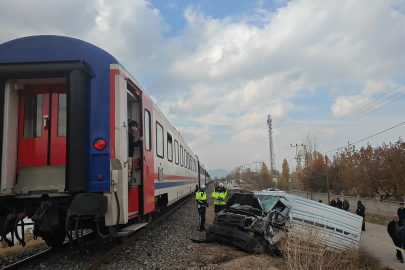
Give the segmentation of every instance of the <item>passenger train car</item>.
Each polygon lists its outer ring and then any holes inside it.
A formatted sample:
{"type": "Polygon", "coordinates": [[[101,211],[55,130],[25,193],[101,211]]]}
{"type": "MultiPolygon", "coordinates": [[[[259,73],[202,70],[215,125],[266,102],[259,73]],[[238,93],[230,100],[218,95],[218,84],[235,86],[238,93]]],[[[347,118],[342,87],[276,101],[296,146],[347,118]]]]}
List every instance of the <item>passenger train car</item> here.
{"type": "Polygon", "coordinates": [[[24,245],[24,240],[16,228],[26,225],[22,220],[26,217],[31,218],[35,236],[41,236],[50,247],[60,245],[67,235],[72,241],[72,230],[80,228],[97,229],[102,237],[122,237],[146,225],[160,209],[195,191],[198,185],[210,183],[210,177],[198,158],[140,85],[112,55],[89,43],[72,38],[57,36],[33,36],[13,40],[0,45],[0,180],[0,239],[8,242],[11,247],[14,242],[6,237],[10,233],[24,245]],[[140,147],[135,147],[132,173],[128,174],[128,120],[136,120],[139,124],[137,139],[141,136],[145,139],[140,147]]]}

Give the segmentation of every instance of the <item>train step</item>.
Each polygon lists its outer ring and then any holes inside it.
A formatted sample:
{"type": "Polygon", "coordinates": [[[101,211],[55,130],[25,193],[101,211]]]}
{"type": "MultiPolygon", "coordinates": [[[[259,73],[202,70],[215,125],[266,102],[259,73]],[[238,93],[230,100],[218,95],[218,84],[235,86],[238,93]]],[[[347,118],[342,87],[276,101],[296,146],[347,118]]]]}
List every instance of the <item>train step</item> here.
{"type": "Polygon", "coordinates": [[[138,224],[134,224],[129,226],[122,229],[121,230],[120,232],[116,232],[113,236],[114,237],[125,237],[134,232],[142,228],[147,226],[149,224],[147,223],[140,223],[138,224]]]}

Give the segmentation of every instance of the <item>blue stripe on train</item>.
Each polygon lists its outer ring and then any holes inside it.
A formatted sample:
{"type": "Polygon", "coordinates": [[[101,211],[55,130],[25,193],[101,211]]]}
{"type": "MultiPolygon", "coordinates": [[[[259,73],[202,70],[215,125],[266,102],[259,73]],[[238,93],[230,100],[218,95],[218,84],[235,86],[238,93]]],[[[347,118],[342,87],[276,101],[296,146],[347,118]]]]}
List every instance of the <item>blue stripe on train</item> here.
{"type": "Polygon", "coordinates": [[[156,183],[155,181],[155,189],[160,189],[172,187],[176,186],[185,185],[194,184],[198,184],[198,181],[183,181],[179,182],[160,182],[156,183]]]}

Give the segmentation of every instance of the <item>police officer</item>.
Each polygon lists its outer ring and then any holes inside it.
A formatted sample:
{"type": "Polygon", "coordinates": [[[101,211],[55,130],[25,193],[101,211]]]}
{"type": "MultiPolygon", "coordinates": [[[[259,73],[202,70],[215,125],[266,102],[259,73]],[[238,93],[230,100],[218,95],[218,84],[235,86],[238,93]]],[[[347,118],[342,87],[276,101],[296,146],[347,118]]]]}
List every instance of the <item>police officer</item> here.
{"type": "Polygon", "coordinates": [[[200,218],[200,226],[199,231],[205,231],[205,223],[206,207],[208,207],[208,205],[205,190],[205,185],[201,185],[199,191],[197,191],[196,196],[197,205],[200,218]]]}
{"type": "Polygon", "coordinates": [[[218,187],[216,187],[212,193],[212,196],[214,200],[215,210],[215,214],[225,209],[225,198],[227,194],[227,189],[224,187],[223,183],[220,183],[218,187]]]}

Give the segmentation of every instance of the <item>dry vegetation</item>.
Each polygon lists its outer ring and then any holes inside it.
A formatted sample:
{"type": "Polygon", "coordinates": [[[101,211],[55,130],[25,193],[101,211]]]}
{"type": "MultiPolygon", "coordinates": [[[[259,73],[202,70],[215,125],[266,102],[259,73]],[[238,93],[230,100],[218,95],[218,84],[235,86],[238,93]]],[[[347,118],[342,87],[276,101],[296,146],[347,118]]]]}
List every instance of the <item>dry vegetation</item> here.
{"type": "Polygon", "coordinates": [[[31,250],[41,246],[45,246],[45,242],[40,238],[36,240],[34,240],[34,236],[32,230],[33,229],[26,229],[25,232],[25,236],[26,246],[24,247],[18,243],[16,243],[12,248],[8,247],[7,243],[3,241],[1,242],[0,243],[0,259],[2,259],[17,255],[29,250],[31,250]]]}
{"type": "Polygon", "coordinates": [[[383,267],[377,258],[373,257],[369,251],[365,247],[361,246],[359,248],[348,246],[342,251],[333,251],[327,248],[326,244],[327,236],[321,236],[318,229],[311,229],[300,230],[299,235],[291,233],[286,237],[280,247],[284,256],[285,265],[285,269],[292,270],[298,269],[307,270],[317,269],[328,270],[353,270],[358,269],[377,270],[390,269],[383,267]]]}

